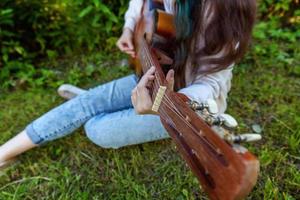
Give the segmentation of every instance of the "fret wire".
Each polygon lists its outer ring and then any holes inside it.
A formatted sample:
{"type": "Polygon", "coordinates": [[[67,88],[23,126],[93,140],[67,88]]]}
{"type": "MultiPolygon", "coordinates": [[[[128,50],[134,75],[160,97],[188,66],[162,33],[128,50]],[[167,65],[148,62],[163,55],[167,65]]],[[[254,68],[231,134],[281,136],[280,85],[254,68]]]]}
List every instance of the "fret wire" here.
{"type": "MultiPolygon", "coordinates": [[[[145,63],[146,60],[146,64],[150,64],[148,65],[152,66],[154,65],[150,62],[152,61],[150,60],[148,55],[150,54],[146,52],[147,51],[148,51],[146,47],[145,46],[143,47],[142,45],[142,50],[144,50],[145,52],[146,53],[142,52],[143,54],[141,55],[145,55],[146,58],[142,57],[145,59],[143,59],[143,63],[145,63]]],[[[152,99],[154,99],[155,92],[154,92],[156,88],[159,88],[159,79],[157,75],[157,73],[155,73],[156,79],[154,79],[154,85],[153,83],[154,88],[153,86],[154,89],[152,93],[152,99]]]]}
{"type": "Polygon", "coordinates": [[[172,101],[171,101],[167,95],[163,96],[165,97],[166,101],[162,101],[162,103],[163,103],[170,109],[178,116],[185,120],[185,118],[176,107],[172,101]],[[169,105],[168,103],[169,101],[172,105],[173,103],[173,106],[169,105]]]}
{"type": "MultiPolygon", "coordinates": [[[[197,132],[197,130],[194,130],[196,129],[192,126],[191,125],[188,121],[188,124],[185,119],[181,114],[180,116],[177,112],[173,112],[182,120],[183,120],[183,124],[184,123],[192,129],[193,129],[193,131],[197,132]]],[[[172,107],[169,106],[171,105],[169,105],[165,102],[161,102],[166,106],[172,111],[174,111],[172,107]]]]}
{"type": "MultiPolygon", "coordinates": [[[[176,116],[177,115],[182,121],[183,119],[183,123],[185,124],[192,129],[193,129],[193,131],[197,132],[193,126],[191,126],[191,125],[188,121],[188,124],[185,119],[182,115],[180,115],[176,112],[174,112],[176,116]]],[[[163,104],[167,107],[172,111],[174,111],[172,107],[169,107],[171,106],[166,103],[166,102],[162,102],[162,104],[163,104]]],[[[163,110],[163,107],[162,108],[163,110]]]]}
{"type": "MultiPolygon", "coordinates": [[[[152,57],[150,55],[150,59],[154,66],[154,62],[152,57]]],[[[159,81],[161,80],[159,78],[158,81],[159,81]]],[[[159,82],[160,85],[162,84],[159,82]]],[[[150,52],[149,54],[151,55],[150,52]]],[[[148,50],[149,52],[149,49],[148,50]]]]}
{"type": "MultiPolygon", "coordinates": [[[[149,48],[148,47],[147,49],[148,45],[145,39],[142,39],[142,40],[144,43],[145,44],[141,46],[144,48],[145,52],[145,54],[144,54],[147,58],[147,60],[149,60],[150,65],[153,66],[155,65],[153,60],[151,56],[148,55],[151,55],[149,48]]],[[[158,75],[157,74],[156,72],[155,75],[157,78],[157,82],[158,80],[159,85],[161,85],[160,78],[156,76],[158,75]]]]}
{"type": "Polygon", "coordinates": [[[166,94],[165,96],[166,98],[166,102],[162,100],[162,103],[166,103],[164,104],[169,105],[167,106],[171,109],[172,107],[172,111],[178,115],[179,116],[183,118],[185,118],[176,107],[173,103],[173,101],[172,103],[169,99],[168,101],[166,94]],[[168,104],[170,101],[170,104],[173,104],[173,106],[168,104]]]}
{"type": "MultiPolygon", "coordinates": [[[[141,47],[142,47],[140,50],[140,54],[146,56],[141,58],[143,59],[140,59],[144,65],[151,64],[149,65],[154,66],[154,62],[151,56],[148,55],[150,54],[149,50],[146,45],[148,45],[145,39],[140,40],[143,41],[140,43],[142,43],[141,47]]],[[[158,90],[160,85],[159,78],[157,77],[157,73],[155,73],[156,79],[154,79],[154,83],[155,85],[158,84],[158,87],[154,87],[152,94],[152,98],[154,99],[153,95],[157,93],[158,90]]],[[[178,116],[181,116],[177,114],[180,113],[180,111],[179,113],[177,109],[175,112],[178,116]]],[[[167,101],[169,100],[171,102],[167,96],[165,96],[167,101]]],[[[168,106],[167,103],[166,105],[168,106]]],[[[175,106],[174,103],[173,105],[175,106]]]]}
{"type": "Polygon", "coordinates": [[[153,62],[151,61],[151,57],[147,56],[150,54],[148,49],[145,47],[144,48],[145,52],[146,51],[144,55],[146,56],[146,62],[147,60],[150,66],[154,66],[153,62]]]}
{"type": "Polygon", "coordinates": [[[166,101],[170,103],[170,105],[171,103],[174,108],[175,108],[178,113],[180,113],[180,112],[170,98],[166,95],[164,96],[166,100],[166,101]]]}
{"type": "MultiPolygon", "coordinates": [[[[176,107],[175,105],[167,95],[165,95],[165,102],[163,99],[161,103],[163,104],[177,115],[183,122],[185,124],[195,132],[197,133],[197,130],[188,122],[187,122],[185,118],[176,107]],[[170,103],[171,105],[167,104],[170,103]]],[[[148,56],[150,53],[146,46],[143,46],[143,50],[146,52],[142,55],[145,55],[145,57],[143,61],[145,65],[145,61],[152,66],[154,66],[154,62],[151,56],[148,56]]],[[[154,87],[152,95],[153,99],[154,99],[153,95],[156,94],[159,88],[160,87],[154,87]]],[[[166,117],[168,117],[168,116],[164,110],[164,109],[162,106],[161,109],[165,112],[160,112],[160,115],[162,115],[166,117]]],[[[204,140],[203,139],[201,135],[200,138],[202,138],[202,141],[212,147],[213,147],[211,144],[204,140]]],[[[159,79],[154,79],[158,81],[154,81],[154,84],[158,83],[160,86],[159,81],[159,79]]],[[[157,75],[155,72],[155,76],[157,77],[157,75]]],[[[145,42],[145,41],[146,40],[142,41],[145,42]]]]}
{"type": "MultiPolygon", "coordinates": [[[[145,54],[143,51],[143,56],[144,54],[146,58],[144,58],[146,62],[152,66],[155,64],[153,64],[154,62],[151,56],[149,56],[149,54],[151,55],[149,51],[149,50],[146,45],[148,45],[144,39],[143,38],[144,45],[142,45],[142,50],[146,51],[145,52],[145,54]]],[[[156,87],[157,81],[159,86],[160,84],[161,86],[160,82],[159,84],[160,80],[161,79],[157,78],[157,73],[155,73],[156,79],[154,79],[154,87],[155,85],[156,87]]],[[[157,89],[155,86],[154,89],[152,93],[152,98],[154,101],[154,96],[157,92],[159,87],[158,85],[157,89]]],[[[176,110],[174,110],[178,113],[180,113],[170,99],[166,96],[166,100],[170,100],[168,101],[171,102],[176,110]]]]}
{"type": "MultiPolygon", "coordinates": [[[[159,87],[159,84],[157,83],[157,79],[154,79],[153,87],[152,98],[153,100],[154,98],[154,96],[155,92],[154,92],[157,87],[159,87]]],[[[148,64],[151,65],[150,60],[148,59],[143,59],[143,62],[147,62],[144,64],[148,64]]],[[[142,54],[145,55],[146,55],[146,53],[142,54]]]]}
{"type": "MultiPolygon", "coordinates": [[[[216,151],[215,145],[211,144],[212,143],[208,141],[203,138],[203,136],[197,134],[199,132],[195,129],[195,128],[191,123],[186,121],[184,117],[182,117],[175,112],[176,115],[183,120],[184,123],[195,132],[202,140],[202,142],[203,142],[208,145],[213,149],[216,151]]],[[[171,108],[166,102],[161,102],[166,106],[171,110],[172,110],[172,106],[171,108]]],[[[166,113],[165,111],[164,113],[166,113]]],[[[163,110],[163,107],[162,108],[163,110]]]]}
{"type": "MultiPolygon", "coordinates": [[[[176,114],[183,122],[185,124],[190,128],[197,134],[197,131],[191,123],[186,121],[185,117],[181,114],[181,112],[177,109],[175,105],[167,95],[164,95],[165,99],[162,100],[161,104],[165,105],[168,108],[176,114]],[[170,104],[170,105],[168,104],[169,102],[170,104]]],[[[145,39],[142,39],[142,40],[145,44],[144,43],[143,50],[146,52],[142,55],[145,55],[146,58],[143,59],[143,63],[145,64],[149,64],[150,66],[154,66],[154,62],[152,57],[148,55],[151,55],[149,48],[148,49],[146,45],[148,45],[145,39]]],[[[153,87],[152,96],[153,100],[154,98],[154,96],[157,92],[161,83],[157,73],[155,73],[156,80],[155,78],[154,81],[154,86],[158,86],[157,87],[153,87]]],[[[201,136],[197,135],[201,138],[202,142],[206,143],[208,145],[213,149],[215,149],[214,145],[210,143],[210,142],[203,139],[203,136],[201,136]]],[[[161,108],[163,112],[160,112],[160,115],[165,117],[168,118],[168,116],[163,106],[161,108]]]]}
{"type": "MultiPolygon", "coordinates": [[[[146,45],[148,45],[144,39],[142,41],[147,44],[142,45],[142,50],[146,52],[144,53],[143,51],[143,56],[144,54],[146,58],[143,59],[143,61],[145,61],[152,66],[155,64],[153,64],[154,62],[151,56],[147,56],[150,54],[149,50],[146,45]]],[[[164,96],[166,97],[166,101],[172,103],[174,107],[173,108],[171,107],[166,103],[165,104],[171,109],[180,117],[185,119],[181,114],[180,112],[173,103],[168,97],[169,96],[164,96]]],[[[152,93],[152,97],[154,100],[154,96],[157,92],[159,88],[160,87],[154,87],[154,89],[152,93]]],[[[156,84],[158,82],[158,85],[161,85],[159,84],[159,80],[158,78],[156,79],[154,80],[154,84],[156,84]],[[155,80],[156,80],[158,81],[156,82],[155,80]]],[[[157,77],[157,73],[155,73],[156,78],[157,77]]]]}
{"type": "MultiPolygon", "coordinates": [[[[146,55],[147,59],[146,57],[146,61],[152,65],[153,61],[152,57],[147,56],[151,53],[149,53],[149,49],[146,48],[146,45],[143,45],[143,50],[147,51],[143,54],[146,55]]],[[[170,103],[173,104],[174,107],[179,114],[180,112],[179,111],[170,99],[166,96],[166,100],[169,100],[170,103]]],[[[143,42],[147,44],[148,45],[144,39],[143,42]]],[[[156,76],[156,73],[155,74],[156,76]]]]}
{"type": "MultiPolygon", "coordinates": [[[[155,78],[152,86],[152,92],[151,97],[154,102],[156,95],[156,94],[159,88],[159,83],[157,82],[157,78],[155,78]]],[[[149,64],[149,60],[146,59],[142,61],[146,61],[147,64],[149,64]]]]}

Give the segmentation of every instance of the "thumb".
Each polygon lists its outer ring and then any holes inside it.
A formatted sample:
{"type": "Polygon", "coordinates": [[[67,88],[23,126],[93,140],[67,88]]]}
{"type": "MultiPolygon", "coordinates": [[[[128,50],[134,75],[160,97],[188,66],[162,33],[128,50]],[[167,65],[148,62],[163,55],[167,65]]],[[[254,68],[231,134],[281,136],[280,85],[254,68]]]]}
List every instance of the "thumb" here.
{"type": "Polygon", "coordinates": [[[166,76],[166,80],[168,84],[168,86],[167,86],[169,90],[173,91],[174,89],[174,81],[175,83],[174,78],[174,70],[172,69],[170,70],[169,70],[166,76]]]}

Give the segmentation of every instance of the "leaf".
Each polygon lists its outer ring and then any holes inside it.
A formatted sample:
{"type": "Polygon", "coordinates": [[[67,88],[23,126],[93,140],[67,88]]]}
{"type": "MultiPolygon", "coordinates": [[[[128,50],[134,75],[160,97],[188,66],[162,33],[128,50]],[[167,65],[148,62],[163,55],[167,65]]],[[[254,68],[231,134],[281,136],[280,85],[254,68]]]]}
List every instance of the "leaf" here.
{"type": "Polygon", "coordinates": [[[95,27],[100,27],[100,24],[98,23],[100,20],[101,16],[98,14],[96,15],[95,15],[92,22],[92,26],[95,27]]]}
{"type": "Polygon", "coordinates": [[[2,57],[4,62],[7,62],[8,60],[8,54],[4,54],[2,57]]]}
{"type": "Polygon", "coordinates": [[[58,55],[56,51],[52,50],[46,50],[47,55],[49,59],[53,59],[57,57],[58,55]]]}
{"type": "Polygon", "coordinates": [[[15,49],[15,51],[21,55],[24,53],[24,49],[22,47],[18,46],[16,46],[15,49]]]}
{"type": "Polygon", "coordinates": [[[256,25],[253,32],[253,36],[258,39],[266,39],[267,35],[266,37],[267,24],[264,22],[260,22],[260,23],[256,25]]]}
{"type": "Polygon", "coordinates": [[[185,197],[188,197],[188,191],[185,189],[183,189],[182,192],[185,197]]]}
{"type": "Polygon", "coordinates": [[[93,10],[93,6],[89,5],[89,6],[82,10],[78,16],[80,18],[82,18],[88,14],[93,10]]]}
{"type": "Polygon", "coordinates": [[[100,4],[100,1],[98,0],[93,0],[93,2],[96,8],[98,8],[100,4]]]}
{"type": "Polygon", "coordinates": [[[99,6],[100,12],[101,10],[104,14],[108,15],[109,19],[114,22],[117,23],[118,21],[118,19],[112,11],[111,13],[111,10],[105,5],[101,3],[99,6]]]}
{"type": "Polygon", "coordinates": [[[4,9],[6,10],[1,10],[0,15],[3,15],[12,14],[13,10],[14,9],[4,9]]]}

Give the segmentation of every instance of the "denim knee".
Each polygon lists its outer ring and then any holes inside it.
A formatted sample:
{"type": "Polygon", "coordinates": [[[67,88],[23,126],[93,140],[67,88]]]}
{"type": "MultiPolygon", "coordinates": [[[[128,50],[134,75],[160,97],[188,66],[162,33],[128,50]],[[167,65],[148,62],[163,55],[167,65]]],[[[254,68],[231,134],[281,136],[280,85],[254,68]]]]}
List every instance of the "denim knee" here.
{"type": "Polygon", "coordinates": [[[149,115],[137,115],[134,110],[134,108],[127,109],[111,113],[106,113],[93,117],[84,125],[87,136],[91,141],[100,146],[104,148],[113,148],[115,149],[126,146],[139,144],[152,141],[163,139],[169,137],[165,129],[161,123],[159,116],[149,115]]]}
{"type": "MultiPolygon", "coordinates": [[[[96,127],[94,123],[93,124],[94,119],[90,119],[84,126],[84,129],[86,134],[89,139],[90,140],[97,145],[103,148],[110,148],[117,149],[123,146],[124,146],[113,137],[110,132],[107,131],[107,127],[103,127],[106,125],[104,124],[101,125],[103,126],[99,126],[98,127],[99,123],[96,127]]],[[[97,118],[101,117],[102,116],[97,116],[97,118]]]]}

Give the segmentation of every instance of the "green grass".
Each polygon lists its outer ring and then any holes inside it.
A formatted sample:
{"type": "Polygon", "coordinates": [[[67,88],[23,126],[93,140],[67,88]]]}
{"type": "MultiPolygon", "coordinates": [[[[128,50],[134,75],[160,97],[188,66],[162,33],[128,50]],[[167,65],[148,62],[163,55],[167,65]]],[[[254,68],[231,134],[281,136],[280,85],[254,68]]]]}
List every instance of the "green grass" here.
{"type": "MultiPolygon", "coordinates": [[[[200,189],[196,179],[187,168],[177,153],[171,140],[166,140],[122,148],[117,150],[103,149],[90,142],[81,128],[70,136],[47,144],[37,149],[28,152],[19,158],[19,162],[15,166],[10,168],[0,176],[0,199],[125,199],[207,199],[200,189]]],[[[289,52],[290,57],[285,59],[264,54],[259,54],[253,49],[239,66],[235,69],[231,92],[228,101],[229,105],[228,112],[237,118],[240,125],[238,131],[242,133],[250,131],[253,124],[259,124],[263,129],[263,141],[245,146],[257,155],[261,163],[261,171],[257,185],[247,199],[276,199],[293,200],[300,199],[300,136],[299,93],[300,89],[299,48],[296,44],[285,44],[282,51],[289,52]]],[[[42,88],[28,88],[25,90],[20,88],[13,91],[6,91],[0,95],[0,143],[4,143],[8,139],[24,128],[26,124],[53,107],[63,102],[57,95],[54,87],[42,88]]],[[[63,80],[87,87],[99,84],[130,73],[126,68],[115,66],[95,67],[87,73],[92,77],[83,79],[75,75],[85,69],[78,67],[92,65],[89,63],[103,64],[105,56],[100,56],[90,55],[91,60],[80,60],[74,64],[74,59],[64,60],[64,65],[73,70],[62,70],[65,75],[63,80]]],[[[53,65],[61,65],[60,61],[53,65]]]]}

